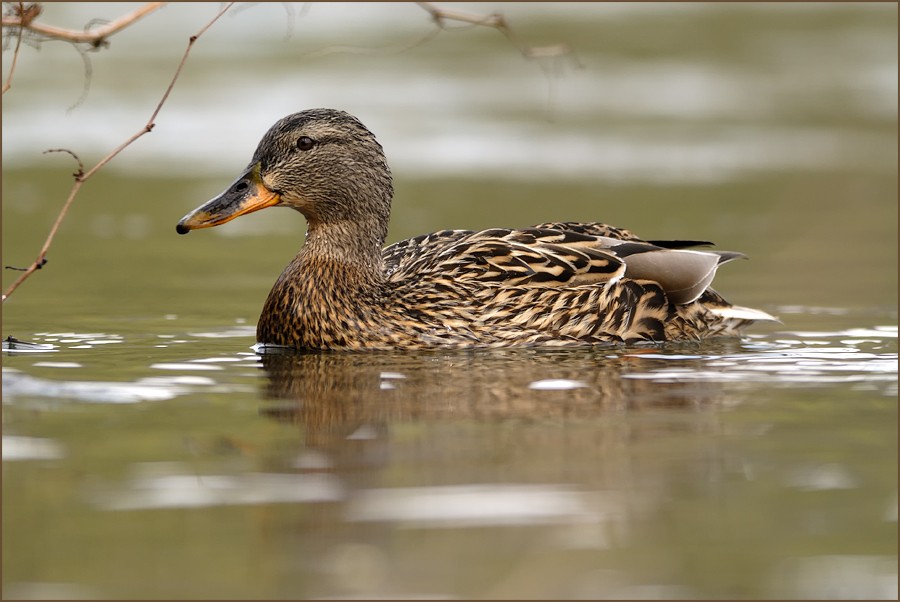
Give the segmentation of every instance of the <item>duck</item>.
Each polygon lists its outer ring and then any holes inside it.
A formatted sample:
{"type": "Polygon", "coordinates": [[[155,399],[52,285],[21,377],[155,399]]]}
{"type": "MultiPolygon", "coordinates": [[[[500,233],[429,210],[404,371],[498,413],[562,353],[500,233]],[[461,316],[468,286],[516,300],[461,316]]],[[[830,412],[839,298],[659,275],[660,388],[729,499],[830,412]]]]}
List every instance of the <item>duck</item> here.
{"type": "Polygon", "coordinates": [[[300,111],[278,121],[263,135],[248,166],[224,192],[184,216],[175,227],[179,234],[223,224],[243,215],[271,207],[289,207],[302,213],[309,227],[299,253],[282,272],[265,301],[257,326],[257,343],[263,348],[294,348],[300,350],[395,350],[489,348],[524,346],[562,347],[697,341],[713,337],[734,337],[753,322],[778,320],[764,311],[732,305],[710,287],[718,266],[746,256],[735,252],[700,249],[712,243],[695,240],[643,240],[623,229],[597,222],[549,222],[522,228],[493,228],[485,230],[441,230],[386,245],[393,193],[392,175],[381,145],[359,119],[341,110],[322,108],[300,111]]]}

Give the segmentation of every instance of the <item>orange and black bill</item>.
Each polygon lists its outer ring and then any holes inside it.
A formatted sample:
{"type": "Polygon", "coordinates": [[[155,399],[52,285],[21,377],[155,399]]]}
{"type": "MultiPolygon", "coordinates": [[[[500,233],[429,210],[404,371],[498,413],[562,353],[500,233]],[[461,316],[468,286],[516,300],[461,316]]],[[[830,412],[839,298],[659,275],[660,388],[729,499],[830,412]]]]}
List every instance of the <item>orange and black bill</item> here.
{"type": "Polygon", "coordinates": [[[185,234],[192,230],[196,229],[216,226],[227,222],[239,216],[276,205],[280,202],[280,195],[270,190],[263,184],[259,175],[259,164],[252,166],[243,174],[224,192],[196,209],[187,215],[177,224],[176,231],[180,234],[185,234]]]}

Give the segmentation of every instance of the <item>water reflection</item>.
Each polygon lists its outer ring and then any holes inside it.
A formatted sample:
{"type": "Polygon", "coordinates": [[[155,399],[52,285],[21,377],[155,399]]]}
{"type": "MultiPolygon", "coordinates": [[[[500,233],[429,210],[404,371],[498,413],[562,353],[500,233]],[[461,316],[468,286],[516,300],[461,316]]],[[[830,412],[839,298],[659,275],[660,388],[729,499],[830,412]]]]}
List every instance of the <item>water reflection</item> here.
{"type": "Polygon", "coordinates": [[[715,382],[678,382],[661,385],[648,380],[621,378],[644,360],[638,352],[624,357],[607,351],[559,352],[548,351],[500,350],[493,352],[400,354],[298,353],[263,354],[260,359],[268,377],[263,396],[262,413],[280,421],[303,425],[308,446],[327,448],[340,445],[364,428],[377,431],[389,422],[481,419],[485,420],[522,419],[531,421],[559,418],[587,418],[637,408],[709,406],[721,401],[722,387],[715,382]]]}
{"type": "MultiPolygon", "coordinates": [[[[266,376],[262,384],[260,414],[280,423],[300,428],[300,436],[285,443],[274,453],[201,467],[175,461],[133,464],[124,482],[87,492],[93,504],[108,511],[286,503],[344,502],[342,509],[317,509],[321,523],[383,523],[417,528],[522,525],[599,525],[603,528],[584,531],[564,546],[606,548],[611,540],[607,523],[624,521],[626,502],[615,489],[634,485],[618,458],[603,469],[603,478],[586,489],[585,483],[566,484],[555,460],[542,467],[526,461],[517,471],[497,474],[496,451],[484,450],[476,431],[507,423],[515,425],[516,438],[529,431],[542,438],[531,451],[566,449],[580,458],[621,440],[651,439],[672,426],[630,426],[624,435],[616,429],[598,429],[594,418],[644,409],[675,408],[709,408],[726,403],[722,385],[715,382],[658,383],[645,379],[624,379],[622,374],[654,361],[652,349],[631,349],[626,356],[611,348],[604,351],[510,350],[444,353],[266,353],[258,356],[266,376]],[[452,464],[458,454],[471,455],[475,464],[454,474],[447,470],[431,479],[432,486],[384,487],[384,472],[402,462],[403,425],[427,425],[429,462],[452,464]],[[545,429],[559,423],[589,425],[582,429],[545,429]],[[474,437],[469,446],[460,437],[474,437]]],[[[213,392],[207,377],[183,376],[145,378],[127,385],[175,395],[192,385],[213,392]],[[169,382],[173,379],[205,379],[201,382],[169,382]]],[[[150,367],[172,369],[235,365],[225,356],[150,367]]],[[[702,415],[689,428],[705,429],[702,415]]],[[[631,512],[645,502],[629,501],[631,512]]],[[[97,390],[91,390],[91,401],[97,401],[97,390]]],[[[99,386],[111,383],[80,383],[99,386]]]]}
{"type": "Polygon", "coordinates": [[[3,367],[2,375],[4,403],[12,403],[19,398],[31,399],[40,398],[55,400],[66,399],[92,403],[136,403],[150,401],[161,401],[170,399],[189,391],[185,388],[177,389],[167,384],[161,387],[156,383],[132,383],[93,381],[61,381],[31,376],[10,368],[3,367]]]}
{"type": "MultiPolygon", "coordinates": [[[[33,376],[5,366],[2,371],[3,404],[19,404],[25,407],[54,407],[68,401],[97,404],[126,404],[165,401],[201,390],[212,393],[232,393],[253,390],[238,384],[219,385],[213,380],[204,376],[176,375],[165,377],[146,377],[130,382],[120,382],[81,380],[57,380],[33,376]]],[[[187,363],[183,364],[166,364],[150,365],[151,368],[187,370],[213,370],[212,366],[187,363]]],[[[48,362],[36,362],[35,366],[47,367],[48,362]]]]}
{"type": "Polygon", "coordinates": [[[770,580],[770,591],[777,597],[783,596],[798,599],[896,599],[898,594],[897,577],[897,557],[868,555],[820,555],[786,559],[777,566],[770,580]]]}
{"type": "Polygon", "coordinates": [[[360,492],[346,510],[345,519],[350,522],[396,522],[400,527],[431,528],[461,528],[506,525],[530,525],[567,523],[590,524],[603,520],[607,514],[625,515],[622,499],[598,505],[592,495],[567,486],[503,484],[489,484],[371,489],[360,492]]]}
{"type": "MultiPolygon", "coordinates": [[[[485,546],[514,559],[509,575],[474,588],[487,597],[525,596],[530,574],[541,574],[549,583],[566,580],[553,569],[532,564],[553,551],[586,554],[629,547],[636,522],[657,509],[666,478],[634,471],[628,446],[675,430],[710,429],[707,412],[691,412],[686,424],[601,424],[604,418],[669,408],[712,408],[724,403],[723,385],[713,382],[660,383],[621,376],[643,362],[640,349],[609,349],[581,351],[513,350],[443,353],[305,353],[261,354],[264,371],[261,414],[300,431],[303,443],[281,455],[294,458],[290,465],[277,468],[304,476],[337,476],[345,497],[336,504],[316,504],[305,510],[306,522],[292,536],[295,548],[324,550],[320,570],[325,578],[307,590],[307,595],[380,595],[409,590],[446,597],[469,591],[459,582],[460,554],[485,546]],[[429,558],[427,587],[418,578],[398,575],[394,567],[410,566],[409,552],[429,558]],[[394,547],[401,541],[422,541],[420,545],[394,547]]],[[[666,584],[644,596],[665,597],[690,590],[666,584]]],[[[625,575],[618,579],[616,588],[647,584],[625,575]]]]}
{"type": "Polygon", "coordinates": [[[9,435],[2,435],[2,461],[32,460],[52,460],[64,458],[66,454],[62,445],[54,440],[43,438],[9,435]]]}
{"type": "Polygon", "coordinates": [[[342,488],[333,476],[324,474],[307,474],[245,473],[237,475],[211,475],[192,472],[189,466],[172,462],[156,462],[136,465],[132,468],[132,474],[124,487],[104,488],[90,493],[93,502],[105,510],[129,510],[179,508],[195,508],[226,505],[246,505],[276,503],[302,503],[340,501],[343,497],[342,488]]]}

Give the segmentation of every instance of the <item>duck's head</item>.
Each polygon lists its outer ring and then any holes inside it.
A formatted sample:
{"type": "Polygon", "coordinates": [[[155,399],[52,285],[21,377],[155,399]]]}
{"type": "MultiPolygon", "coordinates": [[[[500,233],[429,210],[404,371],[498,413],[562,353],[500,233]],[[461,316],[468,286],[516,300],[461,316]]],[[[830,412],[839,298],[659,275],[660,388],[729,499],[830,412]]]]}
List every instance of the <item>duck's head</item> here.
{"type": "Polygon", "coordinates": [[[391,175],[381,147],[371,132],[358,120],[346,112],[329,109],[311,109],[282,118],[262,138],[248,167],[226,191],[188,214],[177,225],[177,232],[184,235],[191,230],[220,225],[242,215],[273,206],[286,206],[300,211],[307,219],[311,232],[321,226],[336,226],[342,229],[363,229],[383,242],[386,236],[392,195],[391,175]]]}

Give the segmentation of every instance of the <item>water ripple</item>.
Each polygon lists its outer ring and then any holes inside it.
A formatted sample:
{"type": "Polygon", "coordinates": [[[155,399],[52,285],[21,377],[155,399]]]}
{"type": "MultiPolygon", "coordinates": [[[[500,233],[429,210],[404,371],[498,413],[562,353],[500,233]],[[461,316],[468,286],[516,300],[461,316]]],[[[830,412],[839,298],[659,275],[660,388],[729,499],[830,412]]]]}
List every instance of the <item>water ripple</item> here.
{"type": "Polygon", "coordinates": [[[878,326],[873,328],[858,328],[829,332],[782,332],[799,338],[779,338],[768,341],[756,338],[742,346],[751,353],[695,356],[681,354],[653,353],[632,354],[625,356],[645,360],[699,360],[699,367],[662,367],[625,374],[623,378],[652,380],[658,382],[697,381],[763,383],[802,386],[813,386],[831,383],[850,383],[865,382],[874,383],[883,388],[884,395],[895,395],[898,371],[898,357],[896,350],[897,326],[878,326]],[[832,341],[816,339],[840,339],[838,346],[832,341]],[[889,349],[893,352],[878,352],[889,349]]]}

